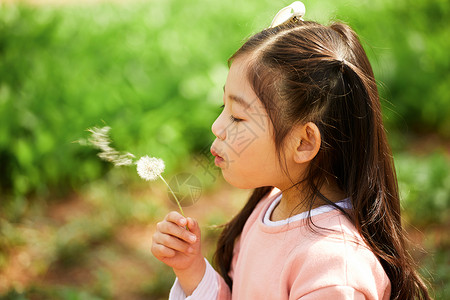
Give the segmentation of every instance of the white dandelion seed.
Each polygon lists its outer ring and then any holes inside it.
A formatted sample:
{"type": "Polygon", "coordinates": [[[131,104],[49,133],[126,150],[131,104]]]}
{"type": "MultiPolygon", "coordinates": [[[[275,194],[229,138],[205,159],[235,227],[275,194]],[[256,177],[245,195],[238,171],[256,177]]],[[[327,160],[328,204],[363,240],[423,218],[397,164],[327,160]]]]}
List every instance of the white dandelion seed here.
{"type": "Polygon", "coordinates": [[[163,160],[155,157],[143,156],[136,162],[138,175],[142,178],[147,181],[153,181],[159,177],[166,185],[174,197],[182,215],[184,216],[184,212],[178,199],[168,183],[166,181],[161,174],[165,170],[165,165],[163,160]]]}
{"type": "Polygon", "coordinates": [[[109,136],[109,132],[111,128],[108,126],[100,128],[95,127],[88,130],[92,134],[87,143],[100,150],[101,152],[97,155],[102,159],[112,163],[116,166],[128,166],[133,164],[134,155],[130,153],[122,153],[116,150],[110,146],[111,141],[109,136]]]}
{"type": "Polygon", "coordinates": [[[91,137],[87,140],[81,140],[77,141],[82,145],[90,145],[100,150],[99,157],[104,160],[112,163],[116,166],[127,166],[136,164],[137,168],[137,172],[140,177],[147,181],[153,181],[160,177],[174,197],[182,215],[184,216],[184,212],[178,199],[173,191],[161,174],[164,172],[165,166],[163,159],[146,156],[141,157],[137,162],[134,162],[135,156],[129,152],[124,153],[116,150],[110,146],[111,142],[109,135],[110,127],[105,125],[105,127],[99,128],[95,127],[88,130],[91,133],[91,137]]]}
{"type": "Polygon", "coordinates": [[[158,178],[164,170],[165,169],[165,165],[163,160],[158,158],[146,156],[144,156],[139,159],[136,164],[137,165],[137,169],[138,175],[142,178],[147,181],[152,181],[158,178]]]}

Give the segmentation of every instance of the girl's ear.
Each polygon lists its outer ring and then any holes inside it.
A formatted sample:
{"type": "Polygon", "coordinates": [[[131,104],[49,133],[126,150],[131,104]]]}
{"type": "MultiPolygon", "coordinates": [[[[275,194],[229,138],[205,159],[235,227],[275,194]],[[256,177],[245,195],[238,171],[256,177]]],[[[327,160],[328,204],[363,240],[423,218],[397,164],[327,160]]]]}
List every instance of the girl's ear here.
{"type": "Polygon", "coordinates": [[[320,149],[321,143],[321,137],[320,132],[316,124],[312,122],[309,122],[299,126],[295,130],[295,140],[296,140],[294,152],[294,161],[297,163],[305,163],[311,161],[317,154],[320,149]]]}

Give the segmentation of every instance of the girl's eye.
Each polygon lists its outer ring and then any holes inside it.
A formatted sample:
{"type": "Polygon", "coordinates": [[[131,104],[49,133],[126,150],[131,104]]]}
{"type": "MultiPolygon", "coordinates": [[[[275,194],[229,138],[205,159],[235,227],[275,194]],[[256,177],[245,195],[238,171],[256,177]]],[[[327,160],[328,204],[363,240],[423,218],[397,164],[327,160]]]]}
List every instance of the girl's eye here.
{"type": "Polygon", "coordinates": [[[242,119],[240,119],[235,117],[231,115],[230,118],[232,122],[240,122],[244,120],[242,119]]]}
{"type": "MultiPolygon", "coordinates": [[[[237,118],[232,115],[230,115],[230,120],[233,122],[239,122],[243,121],[243,119],[237,118]]],[[[220,108],[221,109],[223,110],[225,107],[225,105],[221,105],[220,108]]]]}

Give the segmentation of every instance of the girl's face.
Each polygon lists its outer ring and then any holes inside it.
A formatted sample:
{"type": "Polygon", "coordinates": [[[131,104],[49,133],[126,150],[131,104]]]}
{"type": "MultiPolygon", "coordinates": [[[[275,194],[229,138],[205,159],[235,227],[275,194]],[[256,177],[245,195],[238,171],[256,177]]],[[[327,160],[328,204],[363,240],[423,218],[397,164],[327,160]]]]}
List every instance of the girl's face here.
{"type": "Polygon", "coordinates": [[[278,187],[283,185],[282,180],[285,176],[280,167],[273,139],[273,126],[263,105],[256,95],[247,79],[246,71],[248,62],[245,58],[238,57],[231,65],[224,89],[223,104],[223,110],[211,127],[216,138],[211,147],[211,151],[215,158],[215,164],[222,169],[223,176],[229,183],[239,188],[249,189],[264,186],[274,186],[278,187]]]}

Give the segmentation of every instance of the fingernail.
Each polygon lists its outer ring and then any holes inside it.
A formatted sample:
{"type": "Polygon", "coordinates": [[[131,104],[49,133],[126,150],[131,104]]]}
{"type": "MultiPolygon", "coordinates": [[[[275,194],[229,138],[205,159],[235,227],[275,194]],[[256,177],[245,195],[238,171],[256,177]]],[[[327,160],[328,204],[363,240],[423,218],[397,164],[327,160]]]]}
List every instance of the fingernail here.
{"type": "Polygon", "coordinates": [[[195,242],[197,239],[197,237],[195,235],[191,235],[189,238],[189,239],[191,242],[195,242]]]}
{"type": "Polygon", "coordinates": [[[194,249],[192,248],[188,248],[188,253],[193,253],[194,251],[194,249]]]}
{"type": "Polygon", "coordinates": [[[180,225],[184,226],[185,224],[186,226],[187,221],[186,223],[186,219],[181,219],[180,221],[180,225]]]}

